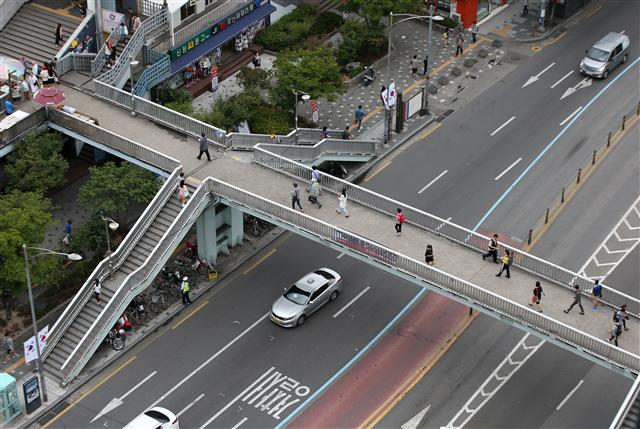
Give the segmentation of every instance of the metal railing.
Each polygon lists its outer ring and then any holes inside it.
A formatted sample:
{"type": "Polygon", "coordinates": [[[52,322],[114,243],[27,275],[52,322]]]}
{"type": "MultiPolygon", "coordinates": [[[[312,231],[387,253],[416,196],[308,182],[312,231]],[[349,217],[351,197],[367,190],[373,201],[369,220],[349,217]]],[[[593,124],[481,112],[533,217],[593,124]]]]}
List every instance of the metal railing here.
{"type": "Polygon", "coordinates": [[[175,191],[180,180],[181,165],[175,169],[148,205],[116,250],[112,254],[110,258],[103,259],[96,267],[53,326],[49,334],[47,346],[43,353],[43,357],[46,358],[74,321],[82,310],[93,296],[92,282],[98,277],[103,281],[109,276],[110,272],[115,272],[121,266],[165,205],[175,191]]]}
{"type": "MultiPolygon", "coordinates": [[[[321,177],[321,187],[325,190],[338,194],[342,189],[346,189],[349,199],[379,212],[394,216],[397,208],[401,208],[408,222],[437,235],[480,252],[485,252],[491,239],[478,233],[441,218],[338,178],[324,174],[321,177]]],[[[572,291],[572,285],[578,285],[585,296],[589,296],[593,285],[591,280],[564,268],[513,247],[500,243],[499,254],[503,254],[505,249],[509,249],[513,256],[513,264],[522,269],[572,291]]],[[[310,181],[312,169],[302,164],[277,155],[258,147],[253,150],[254,162],[261,165],[302,181],[310,181]]],[[[627,312],[636,317],[640,317],[640,300],[608,287],[604,286],[601,301],[615,308],[619,308],[623,304],[627,304],[627,312]]]]}
{"type": "Polygon", "coordinates": [[[153,55],[153,58],[158,58],[139,75],[134,87],[134,94],[140,97],[143,97],[147,90],[161,82],[171,75],[170,59],[169,55],[159,53],[149,48],[147,51],[155,52],[159,55],[153,55]]]}
{"type": "Polygon", "coordinates": [[[141,0],[140,5],[140,11],[141,15],[147,16],[151,16],[156,14],[162,9],[162,5],[148,0],[141,0]]]}
{"type": "Polygon", "coordinates": [[[91,53],[69,53],[57,60],[56,67],[59,77],[71,71],[91,71],[92,69],[93,61],[97,54],[91,53]]]}
{"type": "MultiPolygon", "coordinates": [[[[224,148],[225,135],[224,131],[220,129],[162,106],[140,97],[135,96],[135,109],[136,113],[144,116],[153,121],[190,135],[194,137],[198,137],[203,133],[215,144],[224,148]]],[[[113,102],[128,109],[132,108],[131,104],[132,98],[131,94],[99,81],[95,81],[95,95],[113,102]]]]}
{"type": "Polygon", "coordinates": [[[0,147],[2,147],[21,137],[36,127],[46,122],[47,116],[46,108],[42,106],[28,116],[22,119],[9,128],[0,131],[0,147]]]}
{"type": "Polygon", "coordinates": [[[76,28],[72,34],[68,37],[66,41],[54,57],[60,58],[64,56],[68,53],[73,52],[70,51],[72,42],[78,38],[85,28],[90,22],[94,17],[94,11],[87,10],[86,16],[82,21],[76,28]]]}
{"type": "Polygon", "coordinates": [[[375,156],[377,145],[375,141],[356,141],[332,139],[324,139],[314,145],[293,145],[271,144],[260,143],[256,147],[264,149],[272,153],[294,160],[313,161],[329,154],[375,156]]]}
{"type": "MultiPolygon", "coordinates": [[[[210,198],[205,186],[201,185],[193,194],[186,205],[180,212],[141,267],[129,275],[125,279],[64,363],[60,372],[62,383],[66,384],[78,374],[103,340],[106,334],[134,297],[149,285],[171,253],[178,245],[183,236],[209,202],[210,198]]],[[[171,191],[175,191],[176,183],[171,191]]]]}
{"type": "Polygon", "coordinates": [[[639,415],[630,416],[630,418],[634,423],[629,422],[628,426],[625,426],[625,422],[629,416],[633,406],[638,400],[640,396],[640,377],[637,377],[630,390],[609,427],[609,429],[621,429],[637,427],[638,421],[640,419],[639,415]]]}
{"type": "Polygon", "coordinates": [[[96,76],[101,73],[107,61],[107,58],[105,53],[107,45],[107,43],[111,43],[115,46],[117,45],[120,39],[117,26],[109,35],[107,39],[103,44],[97,54],[95,58],[92,62],[91,71],[92,76],[96,76]]]}
{"type": "MultiPolygon", "coordinates": [[[[234,150],[252,150],[255,145],[258,144],[275,143],[275,139],[271,139],[271,135],[265,134],[230,133],[227,136],[228,146],[234,150]]],[[[296,141],[295,131],[291,131],[288,135],[278,135],[279,144],[294,145],[296,141]]]]}
{"type": "Polygon", "coordinates": [[[10,97],[10,91],[5,93],[1,92],[0,93],[0,113],[4,113],[5,111],[4,103],[6,99],[10,97]]]}
{"type": "Polygon", "coordinates": [[[620,124],[620,128],[608,133],[606,141],[599,146],[591,155],[590,159],[581,166],[552,202],[541,217],[528,232],[528,237],[527,241],[528,245],[534,243],[545,230],[547,225],[557,216],[564,206],[565,202],[569,200],[580,186],[596,168],[597,161],[604,156],[615,143],[620,140],[620,137],[628,125],[627,122],[635,120],[640,116],[640,101],[631,113],[623,116],[620,124]]]}
{"type": "MultiPolygon", "coordinates": [[[[322,129],[316,128],[298,128],[298,142],[309,142],[307,141],[315,142],[319,141],[323,139],[322,129]]],[[[333,129],[328,129],[327,132],[330,139],[338,139],[341,137],[343,130],[333,129]]]]}

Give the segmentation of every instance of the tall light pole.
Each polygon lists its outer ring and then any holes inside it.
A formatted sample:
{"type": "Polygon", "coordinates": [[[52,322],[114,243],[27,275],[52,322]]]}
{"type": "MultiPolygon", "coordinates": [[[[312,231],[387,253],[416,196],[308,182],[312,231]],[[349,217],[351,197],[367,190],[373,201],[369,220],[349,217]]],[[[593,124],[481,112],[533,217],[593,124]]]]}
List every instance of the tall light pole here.
{"type": "Polygon", "coordinates": [[[292,90],[294,94],[295,98],[294,112],[295,118],[294,117],[295,128],[296,134],[298,130],[298,96],[300,95],[301,100],[306,101],[310,99],[310,96],[302,91],[292,90]]]}
{"type": "Polygon", "coordinates": [[[429,24],[428,29],[427,50],[426,59],[425,80],[425,84],[423,102],[423,107],[420,112],[421,116],[429,114],[429,89],[430,77],[429,73],[432,39],[432,24],[434,20],[439,21],[443,20],[444,18],[438,15],[434,16],[433,13],[433,6],[432,3],[429,7],[428,16],[429,24]]]}
{"type": "Polygon", "coordinates": [[[110,244],[110,234],[109,230],[116,231],[119,226],[119,224],[111,218],[104,216],[102,212],[100,214],[101,218],[105,223],[105,230],[107,241],[108,253],[109,271],[109,275],[111,279],[113,277],[112,260],[112,254],[110,244]]]}
{"type": "Polygon", "coordinates": [[[43,364],[41,358],[41,353],[39,335],[36,319],[29,267],[29,261],[43,255],[58,255],[67,257],[67,259],[74,261],[78,261],[82,259],[80,255],[73,253],[63,253],[41,248],[33,247],[27,247],[25,243],[22,246],[25,264],[26,280],[31,313],[32,322],[37,355],[36,362],[41,382],[43,402],[47,402],[48,398],[46,389],[45,376],[43,368],[43,364]],[[39,250],[41,253],[29,257],[27,250],[39,250]]]}
{"type": "Polygon", "coordinates": [[[135,107],[135,98],[134,87],[135,89],[134,80],[134,71],[137,66],[138,66],[139,62],[138,60],[137,60],[132,56],[131,55],[129,64],[130,68],[131,90],[131,116],[136,116],[135,107]]]}
{"type": "Polygon", "coordinates": [[[389,98],[390,76],[390,65],[391,49],[392,39],[393,17],[393,12],[391,11],[389,15],[389,23],[388,46],[387,60],[386,75],[387,79],[386,92],[386,100],[384,95],[382,95],[383,106],[385,110],[384,119],[384,130],[383,143],[387,144],[391,137],[391,106],[388,105],[389,98]]]}

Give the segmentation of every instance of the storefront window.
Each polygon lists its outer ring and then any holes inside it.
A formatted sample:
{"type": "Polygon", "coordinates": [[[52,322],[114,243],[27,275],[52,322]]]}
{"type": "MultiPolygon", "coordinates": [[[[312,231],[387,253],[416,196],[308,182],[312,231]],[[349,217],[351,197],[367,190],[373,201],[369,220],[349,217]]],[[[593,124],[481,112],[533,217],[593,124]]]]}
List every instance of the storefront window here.
{"type": "Polygon", "coordinates": [[[196,2],[194,1],[189,1],[184,5],[180,8],[181,20],[182,21],[183,21],[190,16],[196,13],[196,2]]]}

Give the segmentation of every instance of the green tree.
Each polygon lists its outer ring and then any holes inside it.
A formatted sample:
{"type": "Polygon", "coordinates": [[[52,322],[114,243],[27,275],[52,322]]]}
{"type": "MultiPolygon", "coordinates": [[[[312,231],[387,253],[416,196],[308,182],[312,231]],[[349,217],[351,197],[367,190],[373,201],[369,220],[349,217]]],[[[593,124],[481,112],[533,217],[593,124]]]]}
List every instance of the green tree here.
{"type": "MultiPolygon", "coordinates": [[[[25,278],[24,261],[21,247],[23,243],[29,246],[36,246],[44,240],[46,230],[52,225],[51,202],[39,193],[35,192],[21,192],[17,190],[13,190],[0,197],[0,279],[14,287],[25,284],[25,278]]],[[[35,258],[30,264],[33,284],[54,283],[59,277],[61,260],[56,257],[35,258]]]]}
{"type": "Polygon", "coordinates": [[[265,89],[269,89],[269,73],[265,70],[261,68],[252,68],[245,66],[240,69],[236,79],[239,85],[246,91],[260,88],[265,89]]]}
{"type": "Polygon", "coordinates": [[[202,111],[196,114],[196,118],[202,121],[224,129],[230,129],[235,127],[243,121],[251,122],[256,114],[262,107],[264,103],[256,89],[249,89],[242,93],[226,99],[221,99],[217,101],[210,110],[202,111]]]}
{"type": "Polygon", "coordinates": [[[396,14],[405,13],[424,14],[425,4],[424,0],[347,0],[341,8],[348,12],[355,12],[365,18],[368,26],[375,26],[380,25],[382,19],[387,17],[392,10],[396,14]]]}
{"type": "Polygon", "coordinates": [[[63,144],[59,134],[50,132],[40,134],[32,133],[26,136],[21,142],[16,145],[16,150],[8,156],[8,162],[6,168],[10,189],[15,189],[25,192],[30,191],[42,193],[52,188],[60,186],[64,183],[66,173],[68,169],[68,161],[61,155],[63,144]]]}
{"type": "Polygon", "coordinates": [[[344,67],[349,63],[356,61],[367,64],[373,62],[382,55],[386,51],[387,43],[383,27],[368,27],[359,22],[351,20],[344,24],[341,30],[343,41],[340,45],[336,56],[338,64],[344,67]]]}
{"type": "Polygon", "coordinates": [[[126,221],[128,209],[131,203],[148,203],[156,194],[160,186],[152,173],[127,162],[117,165],[113,162],[108,162],[101,166],[91,167],[89,180],[79,189],[78,203],[84,208],[98,213],[102,211],[122,223],[126,221]]]}
{"type": "Polygon", "coordinates": [[[312,99],[323,97],[333,101],[343,90],[340,69],[331,50],[327,48],[322,47],[312,50],[304,50],[288,51],[279,55],[274,62],[274,71],[277,82],[270,90],[271,101],[277,106],[287,110],[293,109],[295,98],[292,90],[302,91],[310,95],[312,99]]]}

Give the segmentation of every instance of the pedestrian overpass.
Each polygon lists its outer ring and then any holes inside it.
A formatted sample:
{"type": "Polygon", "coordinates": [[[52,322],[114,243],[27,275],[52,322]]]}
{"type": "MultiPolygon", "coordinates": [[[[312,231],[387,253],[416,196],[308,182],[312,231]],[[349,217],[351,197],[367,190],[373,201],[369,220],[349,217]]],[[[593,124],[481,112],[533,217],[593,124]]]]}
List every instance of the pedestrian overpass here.
{"type": "Polygon", "coordinates": [[[259,147],[253,149],[253,160],[244,160],[222,149],[214,153],[213,162],[196,161],[197,141],[170,136],[165,130],[140,117],[133,118],[124,110],[116,109],[85,94],[68,95],[74,106],[84,109],[83,103],[90,103],[92,115],[100,118],[101,127],[85,122],[61,111],[50,109],[41,115],[45,123],[65,133],[78,136],[166,172],[167,181],[111,258],[100,263],[52,328],[45,353],[49,369],[64,385],[78,375],[131,299],[149,285],[190,227],[197,223],[201,255],[213,263],[220,239],[232,246],[241,243],[241,212],[246,212],[357,258],[406,280],[427,288],[543,338],[592,361],[630,376],[640,373],[639,337],[623,334],[619,349],[606,341],[613,310],[625,302],[632,315],[630,332],[637,333],[640,301],[605,287],[603,300],[611,309],[580,316],[576,312],[566,315],[562,311],[571,300],[571,285],[578,283],[586,298],[592,284],[589,279],[524,252],[505,246],[500,250],[511,249],[514,255],[514,271],[510,280],[495,278],[497,267],[478,256],[487,248],[488,238],[427,213],[345,181],[326,175],[322,176],[324,209],[308,207],[306,213],[290,210],[289,190],[292,182],[307,183],[310,179],[310,168],[259,147]],[[177,207],[175,193],[181,170],[197,188],[185,208],[177,207]],[[545,313],[538,313],[527,306],[535,280],[542,280],[546,292],[545,313]],[[91,283],[97,276],[105,280],[103,289],[109,301],[103,308],[93,308],[91,301],[91,283]],[[337,215],[329,200],[337,201],[337,194],[346,188],[351,215],[349,219],[337,215]],[[402,238],[395,235],[392,215],[399,206],[408,220],[402,238]],[[420,263],[426,242],[432,244],[438,257],[437,268],[420,263]]]}

